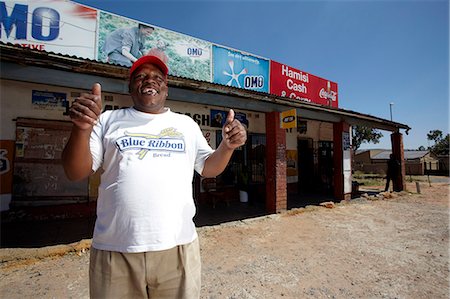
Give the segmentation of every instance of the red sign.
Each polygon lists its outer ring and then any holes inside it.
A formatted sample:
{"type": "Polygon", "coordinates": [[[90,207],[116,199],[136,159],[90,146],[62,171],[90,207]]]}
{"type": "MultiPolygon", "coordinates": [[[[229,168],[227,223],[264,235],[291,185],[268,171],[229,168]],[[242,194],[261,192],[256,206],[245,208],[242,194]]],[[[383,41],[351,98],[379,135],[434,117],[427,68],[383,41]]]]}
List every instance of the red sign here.
{"type": "Polygon", "coordinates": [[[327,106],[338,107],[338,88],[337,83],[327,80],[274,61],[271,61],[270,68],[270,93],[276,95],[301,101],[309,102],[327,106]]]}
{"type": "Polygon", "coordinates": [[[14,154],[15,140],[0,140],[0,194],[11,194],[12,190],[13,172],[13,162],[14,154]]]}

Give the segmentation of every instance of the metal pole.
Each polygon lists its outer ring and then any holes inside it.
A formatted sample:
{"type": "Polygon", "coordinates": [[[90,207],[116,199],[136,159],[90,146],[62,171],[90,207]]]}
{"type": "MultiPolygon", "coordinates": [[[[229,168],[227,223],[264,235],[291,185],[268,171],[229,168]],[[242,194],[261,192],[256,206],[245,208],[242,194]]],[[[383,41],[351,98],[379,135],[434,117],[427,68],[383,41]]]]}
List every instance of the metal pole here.
{"type": "Polygon", "coordinates": [[[392,113],[392,107],[394,104],[392,101],[390,104],[390,120],[392,121],[393,120],[392,113]]]}

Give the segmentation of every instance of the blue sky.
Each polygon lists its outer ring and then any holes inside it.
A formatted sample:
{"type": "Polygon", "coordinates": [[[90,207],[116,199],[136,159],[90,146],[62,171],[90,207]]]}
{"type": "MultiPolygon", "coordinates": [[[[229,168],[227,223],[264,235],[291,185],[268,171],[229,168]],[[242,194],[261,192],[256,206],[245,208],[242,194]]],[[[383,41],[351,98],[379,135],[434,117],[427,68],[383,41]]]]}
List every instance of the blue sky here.
{"type": "MultiPolygon", "coordinates": [[[[348,1],[241,1],[202,1],[104,0],[100,1],[78,0],[76,2],[212,42],[268,58],[338,83],[339,89],[339,107],[383,118],[390,119],[390,103],[392,103],[393,120],[408,125],[412,128],[408,135],[404,134],[404,149],[413,149],[430,145],[426,136],[430,130],[439,129],[446,135],[449,131],[449,4],[448,0],[348,1]]],[[[384,136],[378,144],[364,144],[361,148],[390,148],[390,132],[382,131],[384,136]]]]}

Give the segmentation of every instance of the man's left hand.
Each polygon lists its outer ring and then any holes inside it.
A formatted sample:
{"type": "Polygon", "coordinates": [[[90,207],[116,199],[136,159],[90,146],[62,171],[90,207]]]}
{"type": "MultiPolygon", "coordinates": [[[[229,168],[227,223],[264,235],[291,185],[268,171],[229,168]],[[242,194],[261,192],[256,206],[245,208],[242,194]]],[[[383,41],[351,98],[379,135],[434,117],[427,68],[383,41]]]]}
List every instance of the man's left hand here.
{"type": "Polygon", "coordinates": [[[223,141],[227,148],[233,150],[245,144],[247,138],[247,134],[246,129],[239,120],[235,119],[235,113],[231,108],[228,114],[226,121],[222,129],[222,133],[223,141]]]}

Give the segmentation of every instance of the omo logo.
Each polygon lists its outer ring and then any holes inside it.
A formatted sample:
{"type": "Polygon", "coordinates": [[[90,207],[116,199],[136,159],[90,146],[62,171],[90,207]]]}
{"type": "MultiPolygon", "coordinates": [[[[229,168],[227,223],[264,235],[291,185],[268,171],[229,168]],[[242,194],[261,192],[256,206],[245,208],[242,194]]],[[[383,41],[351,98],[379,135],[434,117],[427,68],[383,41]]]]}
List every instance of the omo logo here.
{"type": "Polygon", "coordinates": [[[188,49],[187,47],[187,55],[191,56],[198,57],[202,56],[202,49],[200,48],[189,47],[188,49]]]}
{"type": "Polygon", "coordinates": [[[244,79],[244,86],[245,88],[254,89],[259,89],[263,87],[264,85],[264,77],[261,75],[257,75],[259,76],[245,76],[244,79]]]}
{"type": "MultiPolygon", "coordinates": [[[[31,21],[31,36],[35,39],[41,41],[49,41],[54,40],[59,36],[60,26],[60,16],[58,12],[52,8],[42,7],[38,7],[32,12],[31,21]]],[[[0,39],[3,29],[6,34],[6,37],[9,38],[14,27],[14,25],[16,30],[15,39],[27,39],[28,23],[28,5],[15,4],[10,15],[8,15],[6,4],[2,1],[0,4],[0,39]]]]}

